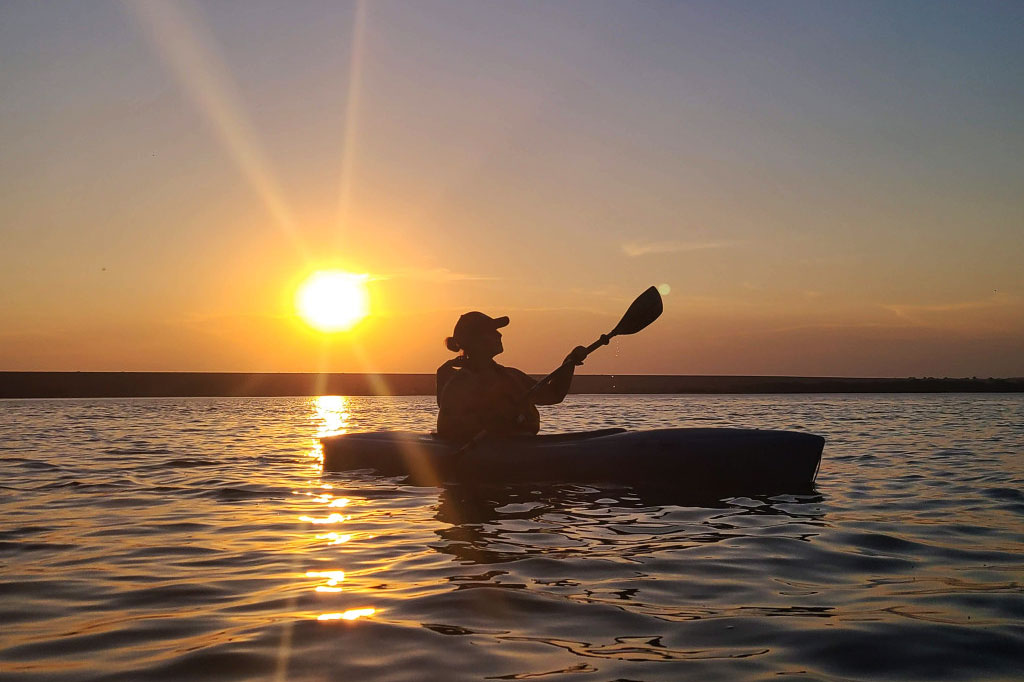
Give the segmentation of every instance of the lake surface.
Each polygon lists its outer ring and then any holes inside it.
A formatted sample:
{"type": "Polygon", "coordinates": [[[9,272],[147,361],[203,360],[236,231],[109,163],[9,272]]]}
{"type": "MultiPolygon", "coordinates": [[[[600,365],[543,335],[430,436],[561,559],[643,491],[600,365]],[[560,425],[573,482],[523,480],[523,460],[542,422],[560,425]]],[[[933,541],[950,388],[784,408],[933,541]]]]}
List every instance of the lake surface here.
{"type": "Polygon", "coordinates": [[[141,399],[0,401],[0,678],[7,680],[498,680],[1021,679],[1024,668],[1024,395],[575,396],[541,413],[545,432],[607,427],[737,426],[807,430],[828,438],[815,493],[700,500],[642,491],[569,485],[472,491],[402,486],[396,479],[320,472],[316,435],[349,430],[430,429],[436,416],[432,398],[347,398],[141,399]]]}

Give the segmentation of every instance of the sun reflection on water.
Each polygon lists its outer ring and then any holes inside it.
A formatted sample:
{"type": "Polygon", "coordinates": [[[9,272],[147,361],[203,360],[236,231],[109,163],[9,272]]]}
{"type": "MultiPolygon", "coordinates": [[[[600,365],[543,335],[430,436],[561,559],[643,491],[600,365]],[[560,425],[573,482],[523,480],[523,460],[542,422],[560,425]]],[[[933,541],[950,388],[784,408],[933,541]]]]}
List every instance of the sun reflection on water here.
{"type": "Polygon", "coordinates": [[[332,513],[327,517],[313,517],[305,515],[298,518],[302,521],[315,524],[330,524],[341,523],[351,519],[351,516],[348,516],[336,513],[332,513]]]}
{"type": "MultiPolygon", "coordinates": [[[[350,417],[349,406],[349,399],[344,396],[320,396],[313,399],[312,404],[313,410],[309,420],[315,424],[315,434],[313,444],[309,454],[312,461],[311,468],[318,470],[322,469],[323,459],[323,452],[320,438],[325,436],[342,434],[346,433],[350,417]]],[[[321,488],[328,489],[333,488],[330,484],[323,484],[321,488]]],[[[338,504],[334,506],[343,506],[343,504],[338,504]]]]}
{"type": "Polygon", "coordinates": [[[343,396],[320,396],[314,399],[314,413],[311,418],[318,425],[317,437],[346,433],[350,414],[348,407],[349,399],[343,396]]]}
{"type": "Polygon", "coordinates": [[[320,592],[341,592],[342,588],[338,584],[344,580],[345,575],[343,571],[306,571],[306,577],[318,577],[325,578],[325,584],[316,586],[315,591],[320,592]]]}
{"type": "Polygon", "coordinates": [[[361,617],[372,615],[377,611],[372,608],[362,608],[358,609],[353,609],[339,613],[332,613],[322,614],[318,616],[317,620],[321,621],[336,620],[355,620],[361,617]]]}
{"type": "MultiPolygon", "coordinates": [[[[344,509],[348,512],[355,504],[351,498],[333,495],[333,485],[309,480],[311,490],[306,492],[294,491],[318,507],[307,507],[306,512],[298,517],[300,521],[317,526],[343,524],[351,521],[353,514],[343,514],[335,510],[344,509]],[[329,510],[326,515],[316,514],[316,508],[329,510]]],[[[344,432],[348,416],[345,398],[337,396],[323,396],[315,400],[310,420],[315,424],[319,435],[344,432]]],[[[312,588],[320,600],[343,599],[342,592],[360,598],[358,589],[354,592],[351,586],[343,588],[342,584],[345,580],[345,570],[306,570],[303,575],[307,578],[318,579],[312,588]]],[[[352,621],[372,615],[377,612],[374,607],[362,607],[320,614],[315,617],[321,621],[345,620],[352,621]]],[[[313,532],[313,538],[330,546],[342,545],[353,540],[353,534],[332,530],[328,532],[313,532]]],[[[321,453],[318,442],[313,456],[320,457],[321,453]]],[[[341,604],[332,604],[328,602],[324,606],[345,607],[341,604]]],[[[365,534],[359,534],[360,539],[373,537],[365,534]]]]}
{"type": "Polygon", "coordinates": [[[316,539],[322,539],[331,540],[326,544],[333,545],[342,544],[352,539],[352,534],[343,534],[332,532],[331,533],[316,535],[316,539]]]}

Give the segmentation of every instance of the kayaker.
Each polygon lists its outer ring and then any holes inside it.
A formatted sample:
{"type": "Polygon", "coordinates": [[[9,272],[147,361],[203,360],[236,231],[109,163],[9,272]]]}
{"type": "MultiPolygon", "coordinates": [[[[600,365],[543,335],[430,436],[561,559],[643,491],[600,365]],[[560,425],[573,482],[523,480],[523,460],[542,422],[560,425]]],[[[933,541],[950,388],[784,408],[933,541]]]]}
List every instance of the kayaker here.
{"type": "Polygon", "coordinates": [[[507,316],[492,318],[478,311],[472,311],[461,316],[455,326],[453,335],[445,340],[446,348],[461,355],[442,364],[436,372],[438,411],[437,432],[442,438],[465,442],[484,430],[493,435],[536,434],[539,430],[539,413],[535,405],[548,405],[560,403],[568,393],[575,369],[586,356],[586,348],[578,346],[566,357],[566,361],[550,382],[527,398],[527,394],[536,382],[523,371],[496,363],[493,358],[503,351],[500,329],[510,323],[507,316]]]}

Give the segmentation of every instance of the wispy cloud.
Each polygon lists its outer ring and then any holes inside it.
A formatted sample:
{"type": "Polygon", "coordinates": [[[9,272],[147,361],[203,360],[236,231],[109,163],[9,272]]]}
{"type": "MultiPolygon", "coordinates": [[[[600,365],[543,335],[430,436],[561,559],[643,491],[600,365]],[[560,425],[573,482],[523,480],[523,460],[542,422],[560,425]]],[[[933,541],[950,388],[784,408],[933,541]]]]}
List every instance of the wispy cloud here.
{"type": "Polygon", "coordinates": [[[717,241],[695,242],[672,241],[648,242],[638,241],[640,242],[629,242],[622,245],[622,250],[627,256],[634,257],[654,254],[677,253],[734,247],[743,243],[738,241],[717,241]]]}
{"type": "Polygon", "coordinates": [[[495,277],[453,271],[446,268],[423,268],[421,269],[407,269],[395,271],[391,273],[378,274],[371,276],[373,280],[404,279],[438,283],[466,281],[493,281],[499,279],[495,277]]]}
{"type": "Polygon", "coordinates": [[[881,307],[899,317],[915,323],[921,323],[924,315],[930,314],[961,313],[971,311],[1006,307],[1019,305],[1021,302],[1019,297],[1010,294],[994,293],[989,299],[930,304],[886,304],[881,307]]]}

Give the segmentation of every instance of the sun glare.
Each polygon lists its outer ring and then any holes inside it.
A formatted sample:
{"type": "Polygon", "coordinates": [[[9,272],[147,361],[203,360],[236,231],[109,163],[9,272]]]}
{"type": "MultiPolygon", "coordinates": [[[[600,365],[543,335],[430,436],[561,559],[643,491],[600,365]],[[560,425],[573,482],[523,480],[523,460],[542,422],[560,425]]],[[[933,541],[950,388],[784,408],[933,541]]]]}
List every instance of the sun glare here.
{"type": "Polygon", "coordinates": [[[323,332],[335,332],[349,330],[369,314],[369,297],[366,286],[367,276],[332,270],[315,272],[300,285],[296,297],[296,307],[299,315],[311,326],[323,332]]]}

